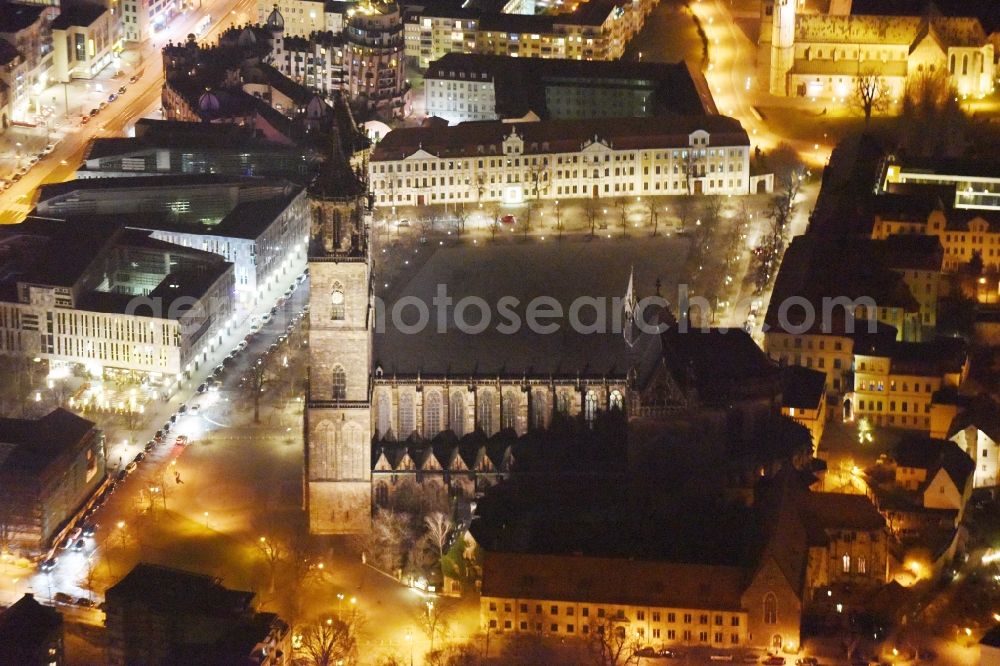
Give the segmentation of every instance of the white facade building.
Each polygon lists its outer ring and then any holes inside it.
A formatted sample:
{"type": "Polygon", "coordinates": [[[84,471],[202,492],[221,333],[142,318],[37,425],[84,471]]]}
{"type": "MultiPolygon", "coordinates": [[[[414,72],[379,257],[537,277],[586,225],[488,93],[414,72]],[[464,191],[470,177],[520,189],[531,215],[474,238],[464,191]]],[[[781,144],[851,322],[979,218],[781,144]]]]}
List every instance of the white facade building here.
{"type": "Polygon", "coordinates": [[[467,123],[445,128],[409,128],[393,130],[376,145],[368,168],[377,206],[502,202],[513,205],[529,199],[544,199],[697,194],[741,195],[750,193],[758,181],[749,174],[750,139],[738,121],[722,116],[674,119],[668,125],[658,118],[632,118],[506,123],[501,122],[467,123]]]}

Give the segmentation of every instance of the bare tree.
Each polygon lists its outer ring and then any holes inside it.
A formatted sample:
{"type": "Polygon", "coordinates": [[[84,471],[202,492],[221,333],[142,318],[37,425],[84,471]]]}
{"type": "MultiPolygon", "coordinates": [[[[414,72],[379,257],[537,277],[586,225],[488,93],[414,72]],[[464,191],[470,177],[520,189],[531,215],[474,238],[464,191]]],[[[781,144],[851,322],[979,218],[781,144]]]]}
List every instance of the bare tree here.
{"type": "Polygon", "coordinates": [[[855,84],[851,100],[851,104],[863,111],[866,129],[869,125],[873,113],[883,113],[888,110],[890,102],[890,91],[884,78],[875,68],[863,68],[855,78],[855,84]]]}
{"type": "Polygon", "coordinates": [[[613,616],[597,619],[591,624],[587,645],[587,650],[595,666],[624,666],[638,663],[638,658],[634,655],[640,646],[636,637],[628,632],[628,620],[620,613],[613,616]]]}
{"type": "Polygon", "coordinates": [[[425,666],[478,666],[483,662],[476,646],[470,643],[452,645],[428,652],[424,658],[424,662],[425,666]]]}
{"type": "Polygon", "coordinates": [[[394,575],[403,567],[404,554],[409,552],[412,544],[416,539],[413,529],[406,514],[389,509],[381,508],[373,514],[371,531],[355,537],[355,546],[364,553],[367,560],[372,566],[394,575]]]}
{"type": "Polygon", "coordinates": [[[619,221],[622,231],[622,237],[627,238],[627,208],[628,202],[626,197],[621,196],[614,199],[614,204],[619,213],[619,221]]]}
{"type": "Polygon", "coordinates": [[[451,613],[450,605],[443,599],[435,599],[421,604],[416,613],[416,621],[421,630],[428,637],[430,650],[434,652],[434,644],[436,640],[446,640],[450,630],[448,619],[451,613]]]}
{"type": "Polygon", "coordinates": [[[424,524],[426,528],[426,536],[429,542],[433,547],[437,559],[439,562],[444,555],[452,525],[452,522],[449,516],[442,512],[435,512],[428,515],[424,516],[424,524]]]}
{"type": "Polygon", "coordinates": [[[676,213],[680,230],[685,230],[691,222],[695,215],[696,207],[696,200],[694,196],[690,195],[682,195],[677,197],[674,205],[674,209],[676,213]]]}
{"type": "Polygon", "coordinates": [[[584,205],[584,214],[589,226],[589,231],[591,238],[595,237],[598,223],[600,209],[596,199],[590,198],[592,199],[587,199],[584,205]]]}
{"type": "Polygon", "coordinates": [[[241,380],[241,386],[243,397],[252,403],[254,412],[254,424],[260,424],[260,408],[262,395],[271,385],[277,383],[282,375],[281,368],[277,366],[279,354],[267,353],[251,364],[241,380]]]}
{"type": "Polygon", "coordinates": [[[308,666],[350,666],[357,663],[358,655],[358,635],[361,624],[361,616],[354,612],[344,617],[329,617],[318,620],[303,627],[301,631],[301,645],[299,652],[308,666]]]}
{"type": "Polygon", "coordinates": [[[285,557],[285,550],[282,544],[278,540],[264,536],[260,536],[256,544],[258,550],[268,569],[269,577],[269,591],[273,593],[275,589],[275,585],[278,567],[285,557]]]}
{"type": "Polygon", "coordinates": [[[961,153],[965,146],[964,136],[968,121],[960,105],[959,96],[945,68],[939,68],[936,72],[925,71],[909,78],[903,100],[901,116],[901,149],[911,156],[924,157],[954,156],[961,153]]]}
{"type": "Polygon", "coordinates": [[[465,231],[466,224],[469,214],[465,207],[464,203],[457,205],[455,213],[455,223],[454,227],[456,232],[456,235],[460,237],[465,231]]]}
{"type": "MultiPolygon", "coordinates": [[[[540,198],[543,192],[547,190],[548,186],[548,162],[534,163],[528,168],[528,178],[531,185],[531,196],[536,200],[540,198]]],[[[540,158],[545,160],[548,158],[540,158]]]]}
{"type": "Polygon", "coordinates": [[[494,241],[501,228],[502,209],[499,204],[495,204],[489,209],[490,221],[488,229],[490,233],[491,240],[494,241]]]}
{"type": "Polygon", "coordinates": [[[557,239],[561,240],[564,229],[564,223],[562,217],[562,205],[560,201],[556,199],[555,204],[555,228],[557,232],[557,239]]]}
{"type": "Polygon", "coordinates": [[[644,200],[644,205],[645,211],[648,215],[650,224],[652,228],[650,235],[654,237],[658,235],[658,223],[659,213],[657,208],[655,198],[650,197],[644,200]]]}
{"type": "Polygon", "coordinates": [[[475,176],[475,180],[474,184],[476,193],[476,198],[477,204],[481,204],[483,196],[486,190],[487,180],[487,175],[483,172],[477,172],[475,176]]]}
{"type": "Polygon", "coordinates": [[[522,237],[525,241],[532,230],[533,222],[533,217],[536,206],[535,202],[531,201],[528,201],[519,221],[519,226],[522,233],[522,237]]]}

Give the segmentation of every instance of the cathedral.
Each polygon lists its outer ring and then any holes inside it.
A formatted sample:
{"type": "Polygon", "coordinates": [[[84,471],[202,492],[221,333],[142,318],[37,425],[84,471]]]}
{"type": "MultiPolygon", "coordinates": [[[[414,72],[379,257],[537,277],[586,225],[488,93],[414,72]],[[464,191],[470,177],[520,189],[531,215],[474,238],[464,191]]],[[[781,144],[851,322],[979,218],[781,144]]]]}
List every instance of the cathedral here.
{"type": "Polygon", "coordinates": [[[922,16],[886,15],[858,13],[851,0],[830,0],[824,11],[806,13],[803,0],[762,0],[758,60],[761,73],[766,72],[769,92],[773,95],[807,97],[816,99],[847,100],[853,95],[858,75],[875,73],[882,77],[891,97],[898,100],[904,93],[907,81],[914,77],[944,72],[960,95],[980,97],[993,92],[995,75],[994,46],[979,20],[973,17],[941,16],[931,4],[922,16]]]}

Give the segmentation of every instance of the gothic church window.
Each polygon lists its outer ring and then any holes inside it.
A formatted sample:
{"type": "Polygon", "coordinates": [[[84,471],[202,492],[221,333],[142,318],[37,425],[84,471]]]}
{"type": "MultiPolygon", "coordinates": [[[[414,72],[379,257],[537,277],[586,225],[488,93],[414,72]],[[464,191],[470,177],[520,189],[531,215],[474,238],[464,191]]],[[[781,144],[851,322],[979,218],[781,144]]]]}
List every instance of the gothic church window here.
{"type": "Polygon", "coordinates": [[[414,416],[414,399],[412,393],[403,393],[399,399],[399,418],[400,438],[405,439],[410,437],[415,429],[414,416]]]}
{"type": "Polygon", "coordinates": [[[589,425],[593,425],[596,419],[597,409],[597,396],[595,390],[588,390],[585,396],[584,405],[584,416],[585,420],[589,425]]]}
{"type": "Polygon", "coordinates": [[[346,399],[346,374],[344,368],[337,364],[332,371],[332,399],[337,400],[342,400],[346,399]]]}
{"type": "Polygon", "coordinates": [[[424,408],[424,437],[430,439],[437,435],[441,430],[441,420],[442,412],[441,395],[437,391],[426,394],[426,400],[424,408]]]}
{"type": "Polygon", "coordinates": [[[384,439],[390,436],[391,426],[391,402],[388,394],[384,392],[379,395],[377,406],[377,439],[384,439]]]}
{"type": "Polygon", "coordinates": [[[548,403],[546,393],[541,390],[537,390],[532,394],[531,415],[531,427],[536,430],[545,428],[546,422],[546,417],[548,409],[548,403]]]}
{"type": "Polygon", "coordinates": [[[516,430],[516,421],[518,402],[516,394],[512,391],[507,391],[502,395],[501,412],[501,425],[502,429],[516,430]]]}
{"type": "Polygon", "coordinates": [[[777,624],[777,599],[775,593],[768,592],[765,596],[763,605],[764,623],[767,624],[777,624]]]}
{"type": "Polygon", "coordinates": [[[609,400],[610,404],[610,409],[613,410],[624,411],[624,400],[622,392],[618,389],[611,391],[609,400]]]}
{"type": "Polygon", "coordinates": [[[340,282],[335,282],[333,288],[331,295],[331,319],[337,321],[343,321],[346,316],[346,301],[344,293],[344,289],[340,282]]]}
{"type": "Polygon", "coordinates": [[[481,393],[478,408],[478,424],[480,429],[488,436],[493,434],[493,424],[492,420],[493,414],[493,395],[491,391],[487,390],[481,393]]]}
{"type": "Polygon", "coordinates": [[[465,416],[465,403],[461,392],[455,392],[450,396],[449,415],[449,421],[451,429],[457,437],[461,438],[464,434],[465,416]]]}

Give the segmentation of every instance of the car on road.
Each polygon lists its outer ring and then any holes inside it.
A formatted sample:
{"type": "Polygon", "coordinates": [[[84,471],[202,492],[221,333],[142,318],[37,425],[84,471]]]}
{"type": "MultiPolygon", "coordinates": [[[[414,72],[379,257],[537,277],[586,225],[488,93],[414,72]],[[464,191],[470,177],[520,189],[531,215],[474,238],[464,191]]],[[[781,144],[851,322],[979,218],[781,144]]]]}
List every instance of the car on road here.
{"type": "Polygon", "coordinates": [[[162,430],[158,430],[155,432],[154,439],[158,442],[162,442],[165,435],[164,431],[162,430]]]}
{"type": "Polygon", "coordinates": [[[51,143],[50,143],[45,146],[41,153],[43,155],[47,155],[53,152],[55,148],[55,144],[51,143]]]}
{"type": "Polygon", "coordinates": [[[200,394],[205,392],[209,389],[207,383],[202,383],[197,387],[196,391],[200,394]]]}
{"type": "Polygon", "coordinates": [[[397,226],[400,227],[409,227],[410,225],[409,221],[406,219],[402,219],[397,222],[397,226]]]}
{"type": "Polygon", "coordinates": [[[139,79],[140,75],[139,73],[132,75],[129,80],[132,83],[134,83],[139,79]]]}
{"type": "Polygon", "coordinates": [[[654,658],[658,656],[657,652],[654,648],[650,647],[645,647],[638,649],[634,652],[634,656],[639,657],[654,658]]]}
{"type": "Polygon", "coordinates": [[[796,659],[795,663],[799,666],[818,666],[819,663],[817,658],[809,656],[810,657],[803,657],[796,659]]]}
{"type": "Polygon", "coordinates": [[[73,550],[78,552],[83,551],[86,545],[84,539],[80,538],[73,545],[73,550]]]}
{"type": "Polygon", "coordinates": [[[67,538],[71,541],[74,541],[79,538],[82,534],[82,527],[76,527],[69,533],[67,538]]]}
{"type": "Polygon", "coordinates": [[[18,182],[23,176],[23,173],[19,172],[15,172],[11,177],[11,182],[14,183],[18,182]]]}
{"type": "Polygon", "coordinates": [[[122,482],[126,479],[128,474],[128,470],[127,469],[123,469],[118,472],[115,478],[118,482],[122,482]]]}
{"type": "Polygon", "coordinates": [[[60,603],[67,604],[72,603],[72,597],[65,593],[61,592],[57,592],[53,597],[56,603],[60,603]]]}
{"type": "Polygon", "coordinates": [[[184,435],[179,435],[175,441],[175,445],[182,446],[186,446],[189,444],[189,440],[188,436],[184,435]]]}
{"type": "Polygon", "coordinates": [[[500,221],[504,224],[508,225],[512,225],[516,223],[516,216],[512,214],[506,214],[501,217],[500,221]]]}
{"type": "Polygon", "coordinates": [[[97,524],[95,523],[88,523],[84,525],[82,533],[84,537],[92,537],[96,534],[97,524]]]}
{"type": "Polygon", "coordinates": [[[768,666],[783,666],[785,663],[785,658],[781,656],[776,655],[772,655],[765,659],[764,659],[762,663],[768,666]]]}
{"type": "Polygon", "coordinates": [[[181,404],[183,405],[180,405],[176,413],[179,415],[184,415],[188,410],[188,408],[186,404],[181,404]]]}
{"type": "Polygon", "coordinates": [[[137,462],[133,461],[126,466],[124,471],[126,475],[132,473],[137,467],[137,462]]]}
{"type": "Polygon", "coordinates": [[[143,452],[138,452],[132,461],[137,463],[143,461],[145,458],[145,453],[143,452]]]}
{"type": "Polygon", "coordinates": [[[224,372],[225,370],[225,366],[221,364],[220,364],[216,366],[215,367],[213,371],[213,375],[217,376],[221,376],[224,372]]]}
{"type": "Polygon", "coordinates": [[[109,95],[108,99],[108,103],[111,103],[117,100],[118,96],[116,93],[113,93],[109,95]]]}
{"type": "Polygon", "coordinates": [[[146,444],[144,448],[144,451],[149,452],[153,450],[155,448],[156,442],[155,440],[149,440],[146,444]]]}
{"type": "Polygon", "coordinates": [[[108,102],[104,101],[101,101],[98,107],[99,110],[102,110],[107,107],[108,102]]]}
{"type": "Polygon", "coordinates": [[[197,404],[192,405],[190,411],[191,415],[197,415],[200,411],[200,404],[195,403],[197,404]]]}
{"type": "Polygon", "coordinates": [[[45,560],[40,564],[40,570],[43,572],[49,572],[51,571],[56,567],[57,559],[53,557],[45,560]]]}
{"type": "Polygon", "coordinates": [[[89,117],[93,117],[97,116],[100,110],[100,108],[92,108],[89,113],[89,117]]]}
{"type": "Polygon", "coordinates": [[[36,164],[39,160],[39,156],[35,155],[32,155],[29,160],[29,164],[32,165],[36,164]]]}
{"type": "Polygon", "coordinates": [[[126,90],[127,90],[126,86],[122,85],[118,90],[118,94],[120,95],[125,94],[126,90]]]}
{"type": "Polygon", "coordinates": [[[75,600],[75,605],[85,608],[92,608],[96,606],[95,602],[88,598],[84,597],[80,597],[75,600]]]}
{"type": "Polygon", "coordinates": [[[684,657],[685,653],[681,651],[663,648],[658,651],[657,656],[661,658],[670,659],[680,659],[684,657]]]}
{"type": "Polygon", "coordinates": [[[173,424],[169,421],[165,423],[164,423],[161,429],[165,432],[163,433],[168,433],[171,429],[173,424]]]}
{"type": "Polygon", "coordinates": [[[91,116],[87,115],[83,115],[81,118],[81,124],[87,124],[90,120],[91,116]]]}

